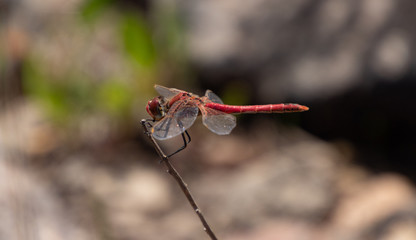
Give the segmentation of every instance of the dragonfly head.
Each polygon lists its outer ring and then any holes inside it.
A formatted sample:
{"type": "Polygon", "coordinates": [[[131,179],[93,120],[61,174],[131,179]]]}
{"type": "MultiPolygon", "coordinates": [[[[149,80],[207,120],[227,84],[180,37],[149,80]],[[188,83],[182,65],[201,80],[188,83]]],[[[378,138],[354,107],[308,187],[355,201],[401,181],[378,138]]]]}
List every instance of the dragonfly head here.
{"type": "Polygon", "coordinates": [[[146,110],[151,117],[155,120],[159,120],[163,118],[165,115],[167,111],[166,104],[167,106],[165,98],[161,96],[157,97],[156,97],[149,101],[146,107],[146,110]]]}

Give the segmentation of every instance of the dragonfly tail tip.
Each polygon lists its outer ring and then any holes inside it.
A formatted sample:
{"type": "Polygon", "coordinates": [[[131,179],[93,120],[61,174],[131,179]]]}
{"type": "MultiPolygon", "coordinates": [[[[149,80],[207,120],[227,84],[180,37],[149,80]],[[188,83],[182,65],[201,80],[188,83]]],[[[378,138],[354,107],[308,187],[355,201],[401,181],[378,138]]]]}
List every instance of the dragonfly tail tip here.
{"type": "Polygon", "coordinates": [[[309,107],[301,105],[300,108],[301,111],[308,111],[309,109],[309,107]]]}

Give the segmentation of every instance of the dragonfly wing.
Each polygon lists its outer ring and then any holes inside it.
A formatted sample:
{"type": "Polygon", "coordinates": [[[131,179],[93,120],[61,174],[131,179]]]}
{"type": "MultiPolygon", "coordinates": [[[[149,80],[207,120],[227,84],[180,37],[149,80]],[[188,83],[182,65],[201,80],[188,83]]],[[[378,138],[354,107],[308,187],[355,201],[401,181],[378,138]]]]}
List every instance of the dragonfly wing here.
{"type": "Polygon", "coordinates": [[[236,117],[230,114],[227,114],[223,112],[214,109],[208,108],[203,108],[203,111],[201,108],[203,124],[210,130],[215,133],[219,135],[225,135],[229,134],[236,125],[236,117]]]}
{"type": "Polygon", "coordinates": [[[184,92],[178,89],[173,88],[169,88],[159,85],[155,85],[154,87],[157,92],[162,96],[168,99],[172,98],[173,97],[179,93],[184,92]]]}
{"type": "Polygon", "coordinates": [[[183,104],[182,102],[176,102],[166,116],[160,121],[154,125],[152,129],[152,133],[153,137],[159,140],[163,140],[171,138],[179,135],[192,126],[197,117],[198,113],[198,107],[192,105],[176,106],[174,105],[183,104]]]}
{"type": "Polygon", "coordinates": [[[211,90],[207,90],[205,94],[206,97],[210,100],[215,103],[218,103],[223,104],[222,100],[214,93],[211,90]]]}

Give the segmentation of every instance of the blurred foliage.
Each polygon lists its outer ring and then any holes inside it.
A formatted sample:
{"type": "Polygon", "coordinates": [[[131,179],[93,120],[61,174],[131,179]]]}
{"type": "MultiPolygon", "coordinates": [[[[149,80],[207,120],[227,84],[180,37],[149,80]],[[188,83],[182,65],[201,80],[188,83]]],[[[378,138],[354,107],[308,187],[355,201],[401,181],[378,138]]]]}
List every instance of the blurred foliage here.
{"type": "Polygon", "coordinates": [[[102,13],[112,5],[110,4],[115,4],[113,3],[114,1],[112,0],[85,0],[81,6],[80,10],[82,18],[87,21],[92,21],[99,17],[101,13],[102,13]]]}
{"type": "Polygon", "coordinates": [[[51,117],[53,121],[59,124],[66,124],[73,121],[82,120],[84,114],[102,114],[112,116],[116,121],[124,119],[129,113],[134,95],[133,89],[121,81],[108,79],[101,83],[95,83],[86,77],[76,76],[78,74],[53,77],[33,60],[29,59],[24,64],[25,68],[23,69],[24,89],[28,96],[42,105],[45,109],[47,114],[51,117]]]}
{"type": "MultiPolygon", "coordinates": [[[[145,11],[137,6],[125,8],[119,6],[122,2],[110,0],[86,0],[80,4],[78,19],[74,27],[69,34],[83,33],[81,46],[86,46],[86,51],[73,55],[81,59],[69,59],[70,64],[57,64],[59,69],[51,69],[48,63],[39,51],[31,51],[24,60],[22,77],[24,90],[28,97],[41,104],[54,122],[64,126],[76,124],[87,115],[102,116],[124,127],[137,122],[139,118],[145,117],[144,107],[148,100],[155,94],[153,87],[154,83],[165,84],[175,79],[187,81],[186,60],[182,35],[178,16],[173,8],[160,5],[145,11]],[[115,66],[116,70],[105,68],[107,63],[94,63],[96,59],[101,60],[101,55],[94,57],[89,62],[88,57],[90,53],[90,46],[98,46],[99,51],[105,51],[103,62],[109,62],[110,66],[115,66]],[[115,43],[97,42],[95,35],[103,27],[112,31],[115,43]],[[94,72],[97,66],[106,70],[96,74],[94,72]],[[93,65],[89,66],[80,66],[85,62],[93,65]]],[[[74,46],[64,46],[62,50],[66,48],[70,49],[74,46]]],[[[73,49],[76,52],[83,48],[73,49]]],[[[65,26],[61,28],[66,31],[65,26]]]]}
{"type": "Polygon", "coordinates": [[[88,103],[91,96],[87,93],[89,92],[88,82],[83,81],[75,82],[73,80],[69,81],[55,81],[48,77],[46,73],[42,71],[42,67],[37,65],[35,60],[26,60],[23,71],[23,79],[24,89],[28,95],[40,103],[45,108],[47,112],[56,122],[63,123],[71,118],[68,117],[77,115],[81,109],[88,108],[88,103]]]}
{"type": "Polygon", "coordinates": [[[97,97],[98,107],[109,113],[113,115],[122,117],[129,111],[130,107],[134,94],[128,86],[119,81],[108,81],[105,83],[100,85],[100,87],[97,91],[97,97]]]}
{"type": "Polygon", "coordinates": [[[151,36],[151,33],[147,26],[145,20],[132,14],[128,14],[123,17],[121,27],[121,34],[123,42],[124,47],[126,52],[132,60],[136,62],[139,66],[144,67],[151,69],[155,67],[154,66],[156,61],[156,54],[151,36]]]}

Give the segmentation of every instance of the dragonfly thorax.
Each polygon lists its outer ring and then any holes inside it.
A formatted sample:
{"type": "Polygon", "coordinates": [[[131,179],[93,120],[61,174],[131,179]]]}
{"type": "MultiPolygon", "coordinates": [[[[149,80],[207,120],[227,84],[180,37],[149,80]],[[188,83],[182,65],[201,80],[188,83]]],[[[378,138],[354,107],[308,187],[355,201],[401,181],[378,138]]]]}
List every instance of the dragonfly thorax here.
{"type": "Polygon", "coordinates": [[[149,101],[146,107],[146,110],[153,119],[157,121],[161,119],[166,115],[167,111],[167,106],[165,98],[161,96],[158,96],[149,101]]]}

